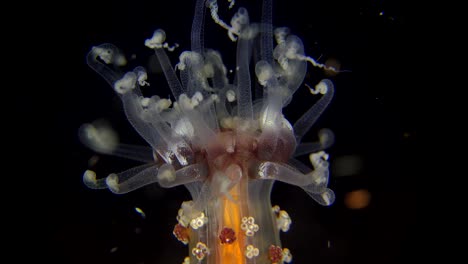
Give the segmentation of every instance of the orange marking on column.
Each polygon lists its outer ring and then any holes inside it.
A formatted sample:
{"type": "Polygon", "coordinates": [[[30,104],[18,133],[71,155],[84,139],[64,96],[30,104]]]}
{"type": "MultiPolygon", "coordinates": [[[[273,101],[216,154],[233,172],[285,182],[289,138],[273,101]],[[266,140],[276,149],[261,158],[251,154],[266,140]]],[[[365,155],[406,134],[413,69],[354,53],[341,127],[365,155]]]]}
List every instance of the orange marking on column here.
{"type": "Polygon", "coordinates": [[[216,245],[219,249],[220,257],[220,263],[227,264],[244,264],[246,260],[245,258],[244,251],[245,246],[244,241],[245,235],[240,228],[241,222],[241,201],[240,203],[241,195],[241,184],[239,183],[234,186],[229,193],[234,200],[233,202],[225,196],[222,199],[223,216],[222,221],[223,221],[222,226],[232,228],[236,235],[237,239],[231,244],[222,244],[220,243],[216,245]]]}

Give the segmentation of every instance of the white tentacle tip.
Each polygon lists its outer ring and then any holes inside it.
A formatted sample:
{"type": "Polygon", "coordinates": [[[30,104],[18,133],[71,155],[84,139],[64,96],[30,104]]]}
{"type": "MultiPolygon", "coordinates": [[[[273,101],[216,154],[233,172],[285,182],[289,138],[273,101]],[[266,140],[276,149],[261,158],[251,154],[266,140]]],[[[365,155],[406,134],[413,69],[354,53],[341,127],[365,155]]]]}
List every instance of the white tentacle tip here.
{"type": "Polygon", "coordinates": [[[335,195],[333,191],[329,189],[326,189],[321,195],[321,197],[325,206],[329,206],[333,204],[335,200],[335,195]]]}
{"type": "Polygon", "coordinates": [[[94,171],[90,170],[86,170],[83,175],[83,180],[85,183],[86,184],[96,185],[97,180],[96,179],[96,173],[94,171]]]}
{"type": "Polygon", "coordinates": [[[108,175],[108,176],[106,179],[106,183],[109,189],[110,190],[115,193],[119,193],[120,192],[119,181],[117,174],[111,173],[113,174],[108,175]]]}

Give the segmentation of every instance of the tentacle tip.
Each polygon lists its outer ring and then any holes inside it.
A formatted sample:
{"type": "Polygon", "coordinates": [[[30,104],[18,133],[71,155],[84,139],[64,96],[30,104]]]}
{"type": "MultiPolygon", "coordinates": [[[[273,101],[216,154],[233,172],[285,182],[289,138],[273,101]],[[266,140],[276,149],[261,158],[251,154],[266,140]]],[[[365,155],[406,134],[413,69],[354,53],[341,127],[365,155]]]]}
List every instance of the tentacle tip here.
{"type": "Polygon", "coordinates": [[[83,182],[88,186],[95,186],[97,182],[96,177],[96,173],[94,171],[90,170],[86,170],[83,175],[83,182]]]}
{"type": "Polygon", "coordinates": [[[146,46],[152,49],[158,48],[162,48],[164,42],[166,38],[166,34],[164,30],[160,29],[156,29],[158,30],[155,30],[152,37],[148,39],[145,40],[145,46],[146,46]]]}
{"type": "Polygon", "coordinates": [[[113,173],[109,175],[108,175],[106,179],[106,183],[110,191],[111,191],[114,193],[120,193],[119,181],[118,176],[118,175],[113,173]]]}
{"type": "Polygon", "coordinates": [[[124,94],[131,90],[135,89],[137,81],[137,75],[133,72],[128,72],[120,79],[115,82],[113,86],[114,86],[114,90],[119,94],[124,94]]]}
{"type": "Polygon", "coordinates": [[[320,169],[325,170],[323,169],[328,170],[329,164],[327,161],[329,158],[329,154],[324,151],[318,151],[320,152],[312,153],[309,155],[309,159],[312,165],[316,170],[320,169]]]}
{"type": "Polygon", "coordinates": [[[327,188],[324,192],[320,195],[323,201],[322,204],[326,206],[329,206],[333,204],[335,200],[335,196],[334,192],[330,189],[327,188]]]}

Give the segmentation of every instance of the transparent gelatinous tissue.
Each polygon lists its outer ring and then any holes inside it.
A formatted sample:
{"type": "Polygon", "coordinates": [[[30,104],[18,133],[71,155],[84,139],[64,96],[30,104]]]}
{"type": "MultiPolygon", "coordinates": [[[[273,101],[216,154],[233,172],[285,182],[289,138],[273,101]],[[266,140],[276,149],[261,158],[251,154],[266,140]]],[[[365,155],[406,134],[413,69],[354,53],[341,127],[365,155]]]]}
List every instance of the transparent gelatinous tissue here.
{"type": "MultiPolygon", "coordinates": [[[[104,178],[96,176],[94,171],[86,170],[82,179],[89,188],[107,188],[115,193],[122,194],[152,183],[158,183],[163,189],[185,184],[192,197],[192,201],[183,201],[174,228],[174,236],[189,247],[188,256],[183,263],[289,263],[293,259],[290,250],[282,247],[278,232],[288,230],[292,221],[287,212],[270,202],[270,193],[274,182],[279,181],[298,186],[321,205],[330,206],[335,198],[333,191],[327,188],[329,173],[329,155],[323,150],[333,143],[333,133],[327,129],[320,129],[317,142],[300,142],[333,98],[334,88],[330,80],[324,79],[313,88],[309,87],[310,96],[319,98],[298,120],[291,124],[283,114],[283,108],[294,101],[294,93],[299,89],[308,89],[302,84],[309,65],[334,72],[334,69],[318,63],[305,54],[302,40],[284,27],[275,28],[272,24],[272,0],[264,0],[260,21],[254,23],[246,8],[239,7],[228,24],[219,16],[217,0],[197,0],[193,20],[190,50],[181,50],[178,63],[171,63],[166,52],[173,52],[178,47],[166,43],[166,32],[158,28],[143,44],[154,51],[172,93],[172,97],[163,94],[145,97],[141,90],[150,85],[146,70],[140,66],[126,72],[122,70],[127,61],[122,52],[112,44],[93,46],[87,57],[88,65],[105,79],[121,99],[128,120],[149,146],[145,147],[122,144],[113,130],[101,123],[84,124],[80,129],[80,139],[94,151],[143,161],[144,165],[119,173],[113,173],[104,178]],[[222,54],[203,45],[204,22],[217,24],[225,29],[228,37],[237,49],[236,54],[222,54]],[[236,55],[236,65],[224,65],[222,57],[236,55]],[[307,154],[311,164],[304,164],[295,158],[307,154]],[[228,68],[234,69],[234,77],[228,73],[228,68]]],[[[236,3],[232,0],[228,8],[235,8],[236,3]]]]}

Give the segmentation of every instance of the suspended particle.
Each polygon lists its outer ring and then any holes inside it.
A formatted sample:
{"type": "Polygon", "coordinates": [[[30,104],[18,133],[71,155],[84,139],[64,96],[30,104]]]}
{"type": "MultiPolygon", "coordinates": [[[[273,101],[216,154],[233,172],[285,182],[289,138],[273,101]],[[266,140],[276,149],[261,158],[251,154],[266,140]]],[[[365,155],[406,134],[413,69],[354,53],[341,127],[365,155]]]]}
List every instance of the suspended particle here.
{"type": "Polygon", "coordinates": [[[147,218],[146,217],[146,215],[143,210],[138,207],[135,207],[135,211],[140,214],[143,219],[147,218]]]}
{"type": "Polygon", "coordinates": [[[110,249],[110,253],[114,253],[118,250],[118,246],[116,246],[110,249]]]}

